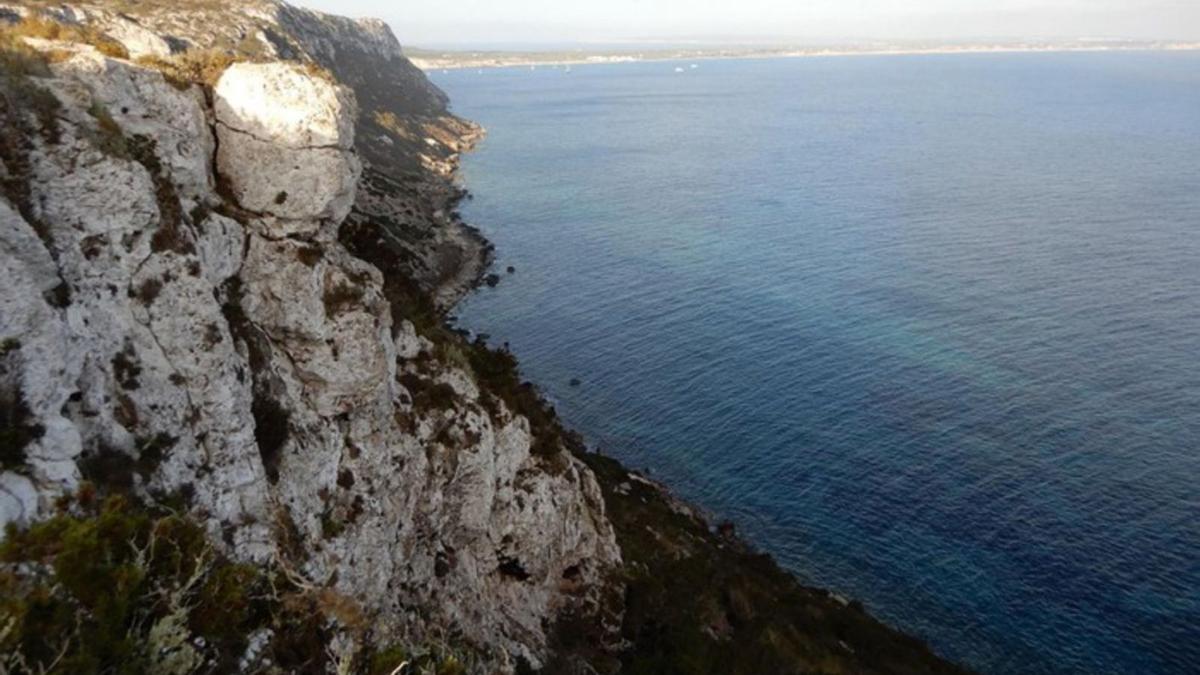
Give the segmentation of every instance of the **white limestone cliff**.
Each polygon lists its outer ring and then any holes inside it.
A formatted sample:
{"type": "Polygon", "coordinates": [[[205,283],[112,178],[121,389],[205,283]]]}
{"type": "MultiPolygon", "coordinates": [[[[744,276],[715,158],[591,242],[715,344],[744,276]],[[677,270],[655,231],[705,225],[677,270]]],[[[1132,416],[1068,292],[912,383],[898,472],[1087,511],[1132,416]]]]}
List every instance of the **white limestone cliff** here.
{"type": "MultiPolygon", "coordinates": [[[[324,219],[340,222],[349,214],[362,166],[353,151],[355,108],[351,91],[294,65],[277,62],[264,64],[239,63],[227,68],[213,92],[218,141],[217,168],[229,184],[240,207],[249,211],[288,221],[317,221],[324,219]]],[[[297,233],[312,234],[296,224],[282,224],[279,234],[297,233]]]]}
{"type": "Polygon", "coordinates": [[[549,629],[558,613],[587,600],[585,589],[600,589],[620,557],[595,478],[568,452],[551,458],[532,455],[529,423],[483,395],[469,372],[443,360],[405,317],[392,316],[380,270],[350,254],[336,236],[354,201],[361,168],[354,92],[298,64],[278,62],[233,65],[207,96],[197,85],[180,91],[154,70],[77,45],[34,43],[59,55],[37,83],[62,102],[52,135],[32,113],[12,112],[21,151],[4,155],[3,175],[24,184],[24,198],[0,197],[0,272],[7,286],[0,298],[0,399],[29,409],[24,424],[39,430],[19,464],[6,464],[0,479],[0,520],[24,525],[45,515],[96,466],[124,457],[136,494],[180,494],[227,554],[251,562],[286,561],[314,584],[327,586],[357,601],[381,636],[452,630],[495,657],[487,668],[508,669],[517,654],[538,665],[547,655],[549,629]],[[431,405],[403,383],[449,387],[448,403],[431,405]]]}
{"type": "Polygon", "coordinates": [[[319,65],[357,95],[355,147],[363,167],[347,226],[370,233],[382,221],[393,233],[392,244],[405,250],[395,263],[444,310],[459,300],[482,275],[491,255],[487,243],[453,214],[453,203],[459,196],[450,179],[459,154],[481,136],[480,128],[447,112],[448,98],[403,56],[402,47],[385,23],[375,19],[351,19],[292,6],[281,0],[207,0],[203,2],[173,2],[166,0],[140,0],[135,4],[101,0],[41,4],[37,6],[0,0],[0,21],[38,11],[67,23],[93,27],[118,42],[134,56],[163,57],[164,48],[174,55],[209,52],[236,53],[255,61],[303,61],[319,65]]]}

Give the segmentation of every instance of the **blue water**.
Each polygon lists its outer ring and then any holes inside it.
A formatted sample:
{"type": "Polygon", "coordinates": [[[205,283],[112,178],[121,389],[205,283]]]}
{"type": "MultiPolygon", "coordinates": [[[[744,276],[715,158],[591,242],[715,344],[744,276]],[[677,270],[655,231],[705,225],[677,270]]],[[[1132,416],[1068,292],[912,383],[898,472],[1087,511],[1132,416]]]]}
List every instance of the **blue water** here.
{"type": "Polygon", "coordinates": [[[461,324],[512,344],[527,376],[542,385],[569,423],[605,452],[656,475],[742,532],[807,581],[861,599],[878,617],[928,640],[941,654],[989,673],[1180,673],[1200,671],[1200,53],[1126,53],[875,57],[703,62],[695,69],[662,63],[436,73],[459,113],[488,127],[489,137],[465,162],[465,181],[476,197],[463,210],[498,246],[499,266],[518,270],[460,307],[461,324]]]}

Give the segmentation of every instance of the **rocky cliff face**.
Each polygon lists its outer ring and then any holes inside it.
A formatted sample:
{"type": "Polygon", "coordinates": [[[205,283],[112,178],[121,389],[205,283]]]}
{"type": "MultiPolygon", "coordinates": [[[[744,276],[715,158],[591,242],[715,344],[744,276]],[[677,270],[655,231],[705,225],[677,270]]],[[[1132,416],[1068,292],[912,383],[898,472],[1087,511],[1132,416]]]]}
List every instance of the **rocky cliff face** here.
{"type": "Polygon", "coordinates": [[[65,23],[91,26],[118,42],[133,59],[146,61],[198,54],[235,54],[238,58],[259,61],[283,60],[316,64],[352,90],[357,98],[355,148],[364,166],[352,209],[343,226],[350,235],[370,239],[382,223],[390,247],[397,249],[396,270],[435,298],[439,307],[448,308],[478,280],[489,260],[490,246],[454,215],[453,204],[463,193],[449,181],[459,155],[479,138],[479,128],[447,112],[447,97],[404,57],[400,45],[384,22],[372,19],[355,20],[297,8],[276,0],[114,0],[65,4],[38,0],[9,5],[0,1],[0,16],[44,15],[65,23]]]}
{"type": "MultiPolygon", "coordinates": [[[[4,198],[0,200],[0,274],[7,284],[0,301],[0,393],[6,432],[0,488],[0,520],[22,526],[46,517],[85,481],[149,501],[182,503],[224,554],[238,560],[280,565],[358,605],[376,636],[451,633],[478,650],[486,669],[543,663],[556,616],[593,607],[620,557],[592,471],[561,447],[538,446],[528,420],[479,386],[468,362],[437,346],[395,308],[380,270],[351,253],[341,241],[368,220],[375,236],[393,237],[391,259],[429,293],[452,299],[463,259],[480,252],[444,212],[454,191],[446,179],[459,139],[411,141],[422,153],[397,149],[400,160],[376,147],[426,127],[444,137],[472,129],[448,116],[439,92],[404,68],[366,83],[345,87],[337,71],[404,62],[388,29],[264,2],[242,5],[234,20],[197,28],[183,11],[126,17],[100,8],[55,6],[58,19],[92,25],[136,53],[156,55],[193,48],[196,39],[258,40],[266,54],[225,68],[212,87],[166,78],[154,61],[118,58],[79,42],[18,37],[7,48],[2,98],[4,198]],[[404,214],[438,236],[404,241],[404,223],[377,224],[382,211],[404,214]]],[[[353,650],[349,637],[330,649],[353,650]]]]}
{"type": "Polygon", "coordinates": [[[517,371],[515,358],[447,330],[443,311],[480,276],[489,250],[452,212],[461,192],[450,180],[457,156],[480,131],[446,112],[446,99],[409,63],[383,23],[325,16],[271,0],[120,0],[67,4],[31,0],[1,7],[0,84],[0,480],[0,520],[9,527],[0,546],[0,672],[525,672],[531,667],[550,673],[958,673],[919,643],[873,620],[860,606],[800,583],[655,483],[584,449],[517,371]]]}

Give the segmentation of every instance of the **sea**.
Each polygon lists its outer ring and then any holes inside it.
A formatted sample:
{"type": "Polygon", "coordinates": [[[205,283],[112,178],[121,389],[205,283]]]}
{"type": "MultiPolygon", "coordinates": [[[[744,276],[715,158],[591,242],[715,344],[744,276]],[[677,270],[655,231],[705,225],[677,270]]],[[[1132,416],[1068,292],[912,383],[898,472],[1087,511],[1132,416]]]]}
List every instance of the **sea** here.
{"type": "Polygon", "coordinates": [[[510,345],[523,369],[590,446],[664,482],[810,583],[856,599],[881,620],[921,638],[944,657],[989,674],[1200,672],[1200,55],[1197,51],[859,56],[525,67],[431,72],[458,114],[484,125],[488,137],[464,160],[464,217],[496,244],[499,285],[477,291],[456,309],[458,325],[510,345]]]}

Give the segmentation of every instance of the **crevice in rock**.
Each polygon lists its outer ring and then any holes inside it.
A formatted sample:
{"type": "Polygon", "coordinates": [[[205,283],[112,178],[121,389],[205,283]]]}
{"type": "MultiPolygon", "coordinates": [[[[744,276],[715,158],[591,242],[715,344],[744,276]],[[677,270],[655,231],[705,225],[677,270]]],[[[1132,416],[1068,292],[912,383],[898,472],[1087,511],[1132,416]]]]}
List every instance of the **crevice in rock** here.
{"type": "Polygon", "coordinates": [[[195,252],[194,240],[196,232],[190,232],[190,237],[184,235],[182,228],[187,226],[180,200],[174,184],[166,174],[157,153],[157,140],[138,134],[129,139],[128,144],[131,157],[147,171],[153,183],[159,212],[159,221],[151,240],[151,247],[154,252],[172,251],[181,255],[188,255],[195,252]]]}
{"type": "Polygon", "coordinates": [[[49,224],[42,219],[35,208],[33,191],[31,183],[32,161],[31,155],[35,145],[35,138],[41,138],[44,145],[56,145],[61,139],[60,119],[61,104],[54,95],[41,87],[27,82],[21,76],[0,74],[0,123],[5,130],[0,136],[0,164],[3,168],[3,174],[0,178],[0,192],[10,205],[30,227],[44,246],[54,264],[60,284],[45,294],[45,301],[59,310],[70,304],[70,287],[63,277],[58,253],[49,224]],[[27,117],[31,106],[42,127],[36,130],[27,117]]]}
{"type": "MultiPolygon", "coordinates": [[[[173,361],[169,352],[163,345],[153,326],[152,308],[147,307],[146,312],[147,319],[145,323],[138,322],[144,327],[170,369],[171,373],[170,378],[187,381],[173,361]]],[[[182,389],[187,404],[188,414],[183,422],[194,429],[200,416],[200,410],[193,399],[190,389],[184,385],[182,389]]],[[[207,434],[197,434],[196,439],[203,451],[206,462],[211,461],[212,452],[208,445],[207,434]]]]}
{"type": "Polygon", "coordinates": [[[296,367],[290,354],[271,339],[268,333],[249,319],[241,308],[242,282],[240,276],[233,276],[222,287],[223,300],[222,311],[234,340],[242,343],[247,351],[252,396],[251,413],[255,421],[254,435],[262,463],[269,482],[273,484],[278,481],[283,449],[292,436],[291,412],[279,402],[278,392],[284,389],[283,381],[270,370],[270,353],[277,351],[290,361],[294,371],[296,367]]]}
{"type": "Polygon", "coordinates": [[[20,384],[20,371],[16,362],[19,357],[19,344],[12,340],[6,340],[0,347],[0,470],[20,470],[28,460],[26,450],[29,445],[42,437],[45,431],[44,427],[35,421],[35,417],[26,400],[20,384]]]}
{"type": "Polygon", "coordinates": [[[273,398],[269,397],[257,385],[254,389],[251,411],[255,422],[254,433],[260,456],[268,481],[273,484],[278,482],[282,448],[286,445],[290,435],[290,413],[273,398]]]}
{"type": "Polygon", "coordinates": [[[311,145],[302,145],[294,146],[281,143],[277,140],[267,139],[262,138],[248,131],[232,126],[218,118],[214,123],[233,133],[246,136],[261,143],[273,146],[277,146],[285,149],[301,151],[308,150],[333,150],[341,152],[351,153],[353,149],[337,144],[311,145]]]}
{"type": "Polygon", "coordinates": [[[518,559],[514,557],[501,556],[497,570],[502,576],[521,582],[529,580],[531,576],[518,559]]]}

